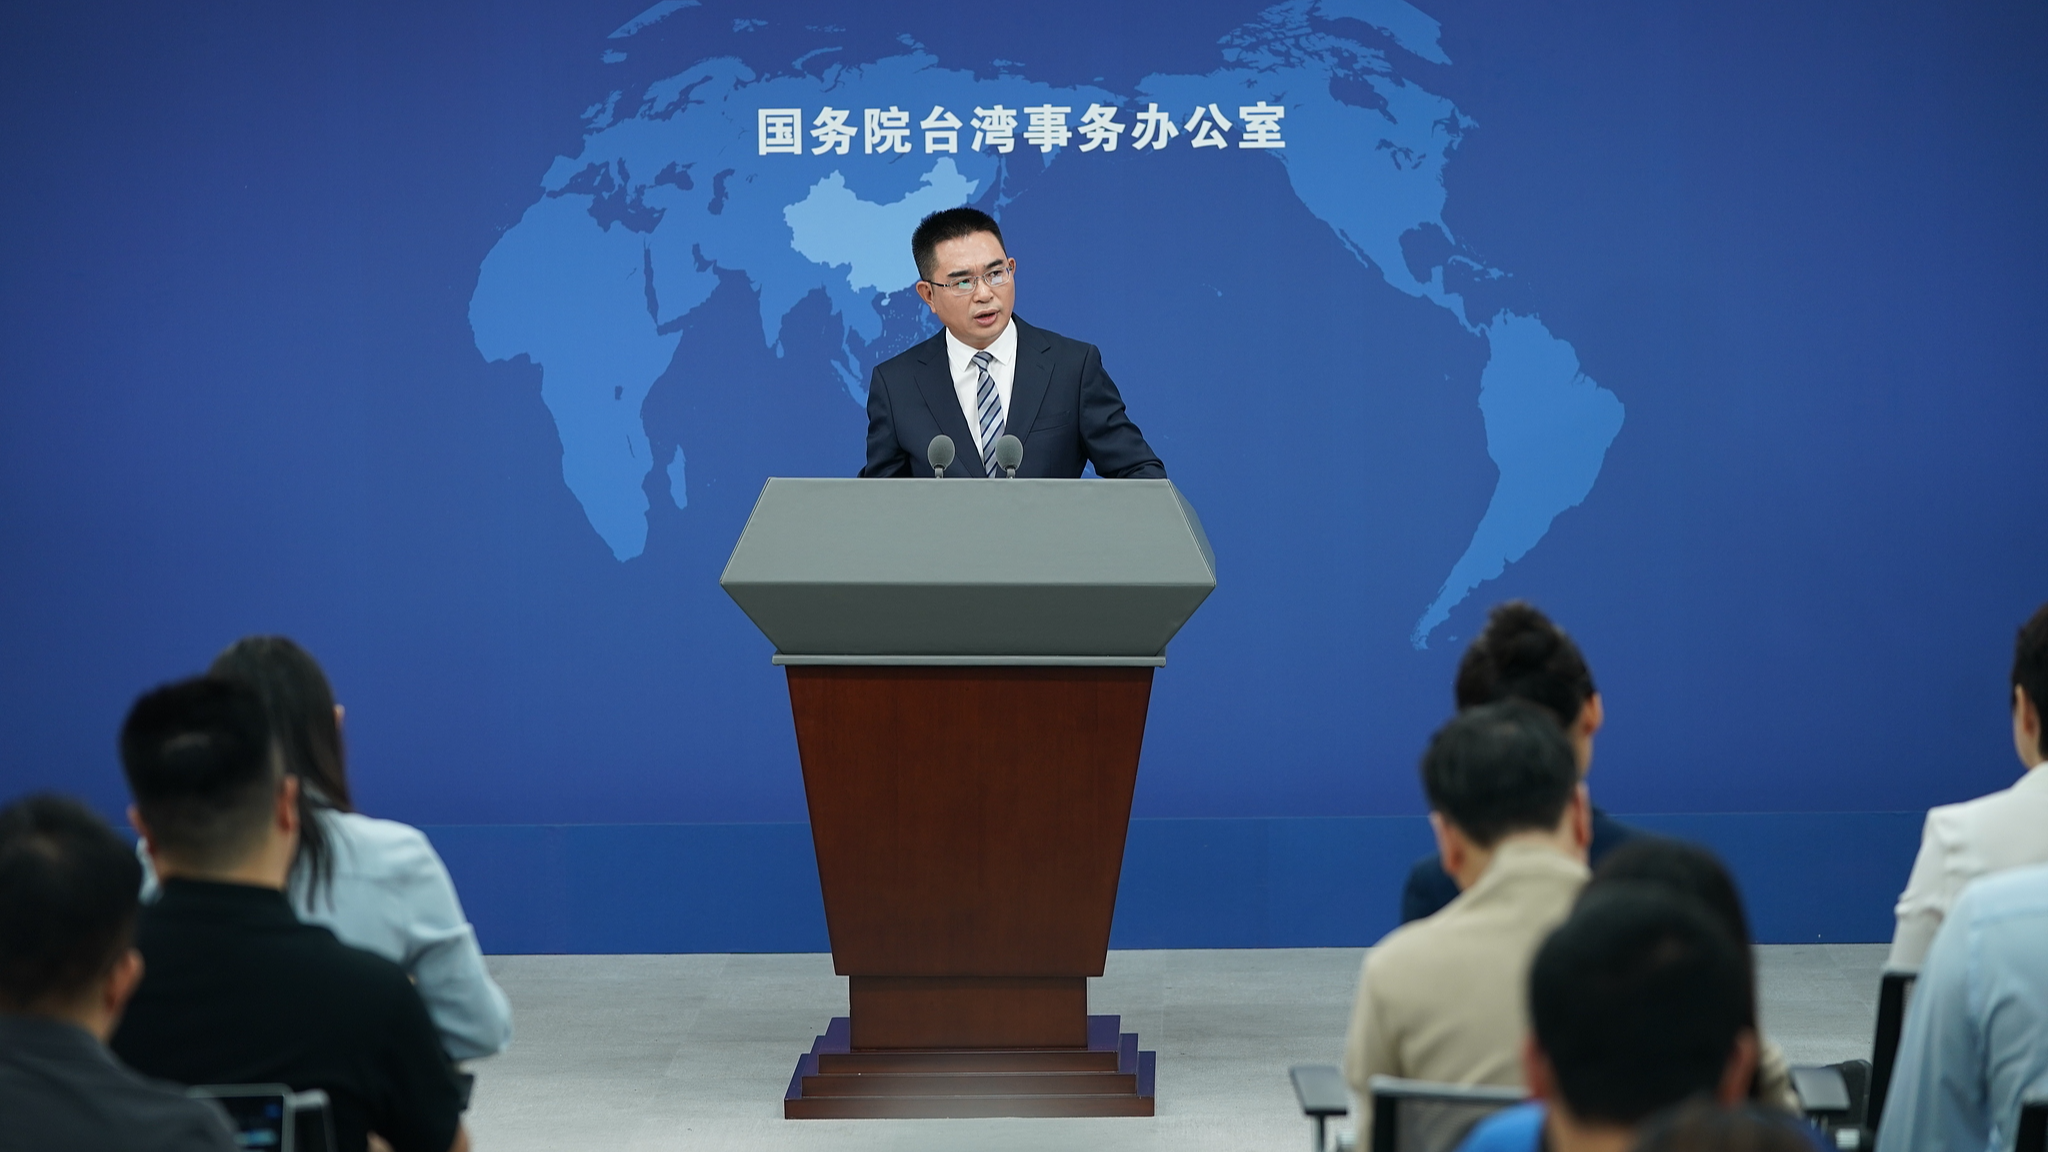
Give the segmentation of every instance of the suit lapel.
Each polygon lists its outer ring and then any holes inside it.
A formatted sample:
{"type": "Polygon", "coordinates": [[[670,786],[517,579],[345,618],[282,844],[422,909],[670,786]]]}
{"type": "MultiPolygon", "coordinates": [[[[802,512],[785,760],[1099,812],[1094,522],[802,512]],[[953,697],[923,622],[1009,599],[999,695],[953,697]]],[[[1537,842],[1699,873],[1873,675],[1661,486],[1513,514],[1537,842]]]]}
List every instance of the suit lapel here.
{"type": "MultiPolygon", "coordinates": [[[[939,429],[954,441],[957,461],[946,470],[948,478],[981,476],[982,470],[974,439],[954,388],[944,331],[921,346],[921,367],[917,377],[918,388],[939,429]]],[[[907,446],[919,460],[925,459],[926,445],[907,446]]]]}
{"type": "Polygon", "coordinates": [[[1016,363],[1014,367],[1009,411],[1005,415],[1005,432],[1015,436],[1021,441],[1026,439],[1047,393],[1053,368],[1051,345],[1042,332],[1026,324],[1013,315],[1010,322],[1017,327],[1016,363]]]}

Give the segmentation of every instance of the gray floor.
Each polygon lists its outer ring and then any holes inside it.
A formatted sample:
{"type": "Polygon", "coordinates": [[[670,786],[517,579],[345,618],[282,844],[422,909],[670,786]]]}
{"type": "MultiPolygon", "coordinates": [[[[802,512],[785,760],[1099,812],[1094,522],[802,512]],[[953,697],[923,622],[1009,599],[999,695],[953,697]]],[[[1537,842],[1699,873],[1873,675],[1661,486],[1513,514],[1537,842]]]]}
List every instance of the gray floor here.
{"type": "MultiPolygon", "coordinates": [[[[1091,1012],[1119,1014],[1160,1057],[1155,1119],[914,1121],[783,1121],[779,1107],[796,1059],[830,1016],[845,1014],[846,988],[824,954],[564,957],[494,957],[489,963],[514,1004],[517,1037],[510,1052],[473,1066],[479,1077],[469,1127],[481,1152],[584,1149],[915,1150],[1093,1149],[1298,1149],[1307,1141],[1284,1071],[1292,1063],[1337,1061],[1363,949],[1112,952],[1105,976],[1091,983],[1091,1012]]],[[[1798,1064],[1867,1056],[1878,974],[1886,951],[1882,945],[1802,945],[1759,948],[1764,1030],[1798,1064]]]]}

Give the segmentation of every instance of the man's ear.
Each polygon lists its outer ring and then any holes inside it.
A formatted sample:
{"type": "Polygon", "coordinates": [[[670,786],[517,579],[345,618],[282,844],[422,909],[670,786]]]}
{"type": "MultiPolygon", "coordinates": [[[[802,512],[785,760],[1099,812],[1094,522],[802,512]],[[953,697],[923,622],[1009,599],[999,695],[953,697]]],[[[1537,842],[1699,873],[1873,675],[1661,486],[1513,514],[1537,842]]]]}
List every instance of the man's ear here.
{"type": "Polygon", "coordinates": [[[1735,1106],[1748,1098],[1754,1078],[1759,1056],[1759,1041],[1754,1029],[1745,1028],[1739,1032],[1717,1089],[1716,1101],[1724,1106],[1735,1106]]]}
{"type": "Polygon", "coordinates": [[[1568,812],[1573,841],[1581,850],[1589,850],[1591,839],[1591,808],[1588,788],[1582,781],[1575,788],[1571,799],[1568,804],[1568,812]]]}
{"type": "Polygon", "coordinates": [[[2031,700],[2023,686],[2014,685],[2014,720],[2016,739],[2023,753],[2028,746],[2034,749],[2034,763],[2039,763],[2044,759],[2048,759],[2048,743],[2043,740],[2043,719],[2038,702],[2031,700]]]}
{"type": "Polygon", "coordinates": [[[295,774],[287,774],[282,777],[276,794],[274,818],[276,830],[286,835],[298,831],[300,780],[295,774]]]}
{"type": "Polygon", "coordinates": [[[1524,1035],[1521,1053],[1526,1085],[1531,1098],[1554,1104],[1561,1102],[1552,1068],[1537,1042],[1532,1031],[1524,1035]]]}
{"type": "Polygon", "coordinates": [[[139,808],[131,803],[126,810],[127,821],[144,843],[145,850],[154,862],[157,855],[157,849],[151,833],[140,814],[139,808]]]}
{"type": "Polygon", "coordinates": [[[1596,691],[1586,698],[1573,725],[1576,735],[1589,739],[1598,733],[1604,722],[1604,708],[1600,694],[1596,691]]]}
{"type": "Polygon", "coordinates": [[[1445,872],[1455,876],[1465,863],[1467,852],[1466,840],[1455,831],[1449,823],[1439,812],[1432,810],[1428,817],[1438,850],[1439,860],[1445,872]]]}
{"type": "Polygon", "coordinates": [[[922,300],[936,313],[936,307],[933,296],[933,289],[929,282],[921,278],[914,284],[915,290],[922,300]]]}
{"type": "Polygon", "coordinates": [[[110,1019],[117,1021],[129,1000],[139,986],[144,973],[144,962],[141,953],[131,946],[116,962],[102,990],[102,1007],[110,1019]]]}

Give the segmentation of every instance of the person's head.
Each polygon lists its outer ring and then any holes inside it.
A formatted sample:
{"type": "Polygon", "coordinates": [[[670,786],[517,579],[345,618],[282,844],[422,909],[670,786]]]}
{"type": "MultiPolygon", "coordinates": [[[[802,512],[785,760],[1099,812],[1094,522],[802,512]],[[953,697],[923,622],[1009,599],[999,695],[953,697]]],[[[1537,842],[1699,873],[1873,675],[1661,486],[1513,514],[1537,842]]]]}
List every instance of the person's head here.
{"type": "Polygon", "coordinates": [[[2023,763],[2030,768],[2048,761],[2048,732],[2044,732],[2044,721],[2048,721],[2048,604],[2043,604],[2018,632],[2012,671],[2012,704],[2015,747],[2023,763]]]}
{"type": "Polygon", "coordinates": [[[260,696],[244,683],[217,677],[197,677],[158,687],[136,700],[121,730],[120,753],[134,803],[130,814],[165,877],[223,878],[277,870],[279,887],[297,846],[297,779],[283,772],[260,696]]]}
{"type": "Polygon", "coordinates": [[[1648,1121],[1643,1127],[1633,1152],[1812,1152],[1814,1146],[1808,1128],[1798,1119],[1779,1111],[1754,1107],[1727,1108],[1702,1099],[1690,1101],[1648,1121]]]}
{"type": "Polygon", "coordinates": [[[1695,901],[1650,884],[1621,882],[1587,894],[1540,948],[1529,970],[1529,1008],[1532,1032],[1524,1053],[1530,1092],[1548,1105],[1554,1142],[1562,1147],[1587,1143],[1589,1134],[1628,1132],[1654,1114],[1698,1095],[1729,1105],[1746,1097],[1754,1074],[1757,1047],[1753,990],[1747,961],[1724,929],[1695,901]]]}
{"type": "Polygon", "coordinates": [[[1421,761],[1421,777],[1444,866],[1462,887],[1469,887],[1485,869],[1499,843],[1510,837],[1531,833],[1548,837],[1582,854],[1590,835],[1585,801],[1572,751],[1553,715],[1534,704],[1512,699],[1461,711],[1435,733],[1421,761]]]}
{"type": "Polygon", "coordinates": [[[279,746],[285,771],[302,781],[298,801],[301,835],[297,864],[309,892],[323,896],[331,892],[332,849],[314,812],[321,807],[353,811],[341,726],[341,712],[325,674],[315,659],[294,641],[282,636],[249,636],[235,642],[215,657],[208,675],[238,681],[251,687],[262,701],[270,729],[279,746]]]}
{"type": "Polygon", "coordinates": [[[1492,608],[1486,624],[1461,658],[1454,686],[1455,704],[1460,710],[1512,698],[1530,701],[1551,710],[1570,738],[1582,773],[1591,765],[1592,739],[1605,719],[1603,706],[1586,661],[1572,638],[1534,606],[1523,600],[1510,600],[1492,608]]]}
{"type": "Polygon", "coordinates": [[[36,794],[0,808],[0,1012],[54,1016],[81,1024],[104,1040],[140,977],[142,961],[132,946],[143,871],[132,850],[101,818],[75,800],[36,794]]]}
{"type": "Polygon", "coordinates": [[[912,253],[920,277],[915,289],[939,320],[961,342],[975,348],[986,348],[1005,330],[1015,305],[1014,260],[1008,257],[997,222],[986,213],[966,206],[932,213],[921,221],[912,236],[912,253]],[[991,277],[1001,283],[990,285],[991,277]]]}

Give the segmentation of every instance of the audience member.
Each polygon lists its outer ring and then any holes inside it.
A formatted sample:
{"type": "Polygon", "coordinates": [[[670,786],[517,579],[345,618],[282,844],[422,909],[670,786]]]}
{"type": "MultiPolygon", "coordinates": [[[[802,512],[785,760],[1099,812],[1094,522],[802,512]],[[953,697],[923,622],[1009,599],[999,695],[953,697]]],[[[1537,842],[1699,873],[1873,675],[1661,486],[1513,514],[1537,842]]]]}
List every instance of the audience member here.
{"type": "Polygon", "coordinates": [[[113,1036],[113,1050],[141,1071],[185,1084],[284,1083],[296,1090],[323,1089],[332,1103],[337,1140],[343,1152],[363,1152],[373,1131],[398,1152],[466,1150],[458,1083],[426,1009],[401,968],[381,957],[340,944],[326,928],[300,923],[284,893],[300,838],[299,779],[284,772],[259,696],[244,683],[200,677],[159,688],[138,699],[121,730],[121,756],[135,803],[130,813],[162,879],[161,898],[142,912],[137,944],[151,972],[113,1036]]]}
{"type": "Polygon", "coordinates": [[[37,795],[0,809],[0,1152],[76,1149],[182,1152],[228,1152],[236,1146],[226,1119],[212,1105],[189,1099],[177,1088],[145,1080],[120,1064],[105,1047],[106,1039],[142,976],[143,962],[132,946],[140,871],[128,848],[101,819],[76,801],[37,795]]]}
{"type": "Polygon", "coordinates": [[[1466,1152],[1624,1152],[1635,1143],[1638,1127],[1655,1114],[1701,1095],[1727,1107],[1746,1099],[1756,1060],[1755,1009],[1748,962],[1726,932],[1697,902],[1651,885],[1616,883],[1588,895],[1543,945],[1532,962],[1527,988],[1533,1032],[1523,1048],[1527,1080],[1534,1101],[1483,1120],[1461,1147],[1466,1152]]]}
{"type": "Polygon", "coordinates": [[[1698,1098],[1647,1122],[1634,1152],[1814,1152],[1816,1144],[1813,1128],[1780,1112],[1750,1108],[1725,1108],[1698,1098]]]}
{"type": "Polygon", "coordinates": [[[510,1003],[490,975],[446,867],[424,834],[407,824],[365,816],[353,810],[341,728],[343,713],[319,664],[302,647],[285,637],[255,636],[238,641],[216,657],[209,674],[244,682],[259,694],[283,754],[285,770],[299,777],[301,842],[288,893],[301,921],[328,926],[343,943],[381,955],[401,965],[415,982],[452,1060],[466,1060],[497,1054],[511,1041],[510,1003]]]}
{"type": "Polygon", "coordinates": [[[2048,1092],[2048,864],[2035,864],[1978,879],[1965,890],[1949,912],[1928,953],[1912,996],[1878,1133],[1878,1152],[1927,1149],[2008,1149],[2013,1147],[2022,1098],[2048,1092]]]}
{"type": "Polygon", "coordinates": [[[1910,972],[1920,965],[1947,912],[1965,886],[1977,877],[2022,865],[2048,861],[2048,772],[2037,770],[2048,758],[2048,740],[2042,733],[2048,698],[2048,604],[2044,604],[2019,631],[2011,675],[2011,708],[2015,749],[2025,770],[2013,786],[1973,800],[1932,808],[1925,819],[1922,843],[1905,888],[1896,905],[1896,928],[1887,967],[1910,972]]]}
{"type": "MultiPolygon", "coordinates": [[[[1489,614],[1487,624],[1462,657],[1454,685],[1455,704],[1460,710],[1509,699],[1523,699],[1550,709],[1567,731],[1582,780],[1593,759],[1593,738],[1604,722],[1604,707],[1589,668],[1573,638],[1526,601],[1514,600],[1497,605],[1489,614]]],[[[1436,913],[1457,896],[1459,887],[1438,856],[1431,855],[1416,862],[1407,878],[1401,901],[1401,919],[1404,924],[1436,913]]],[[[1637,832],[1596,807],[1591,807],[1590,861],[1595,864],[1637,832]]]]}
{"type": "Polygon", "coordinates": [[[1363,966],[1346,1047],[1345,1074],[1362,1098],[1375,1074],[1466,1084],[1522,1085],[1519,1051],[1525,1029],[1524,990],[1528,961],[1545,934],[1564,919],[1586,878],[1587,811],[1570,745],[1550,713],[1534,704],[1513,700],[1466,710],[1437,731],[1422,761],[1422,778],[1443,859],[1465,892],[1439,915],[1397,928],[1370,951],[1363,966]]]}
{"type": "MultiPolygon", "coordinates": [[[[1609,855],[1595,870],[1581,900],[1615,883],[1642,883],[1697,901],[1743,951],[1754,989],[1754,951],[1748,922],[1736,881],[1717,857],[1704,847],[1665,837],[1639,836],[1609,855]]],[[[1801,1105],[1791,1082],[1789,1065],[1780,1049],[1759,1033],[1758,1071],[1750,1093],[1754,1100],[1782,1111],[1797,1114],[1801,1105]]]]}

